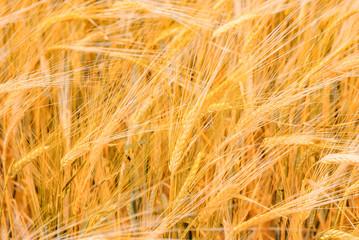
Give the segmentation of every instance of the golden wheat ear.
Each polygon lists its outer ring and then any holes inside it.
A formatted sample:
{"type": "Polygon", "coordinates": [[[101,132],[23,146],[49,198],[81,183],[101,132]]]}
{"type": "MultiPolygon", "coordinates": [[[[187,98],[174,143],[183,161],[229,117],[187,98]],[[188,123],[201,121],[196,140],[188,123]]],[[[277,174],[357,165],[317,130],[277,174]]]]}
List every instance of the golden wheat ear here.
{"type": "Polygon", "coordinates": [[[86,144],[81,144],[77,145],[68,152],[61,160],[61,166],[64,167],[69,166],[77,159],[87,153],[90,149],[90,143],[84,143],[86,144]]]}
{"type": "Polygon", "coordinates": [[[30,163],[35,159],[41,155],[44,151],[50,148],[49,146],[41,146],[30,152],[24,157],[22,158],[10,167],[9,172],[9,177],[12,178],[16,176],[24,167],[30,163]]]}
{"type": "Polygon", "coordinates": [[[319,240],[327,240],[331,239],[351,240],[358,240],[359,238],[359,237],[353,235],[345,232],[343,231],[332,229],[330,229],[325,231],[316,239],[319,240]]]}
{"type": "Polygon", "coordinates": [[[315,141],[315,136],[309,135],[301,135],[297,134],[299,135],[291,135],[277,136],[269,138],[265,138],[263,142],[264,145],[268,147],[273,147],[279,145],[302,145],[304,146],[313,145],[315,141]]]}
{"type": "Polygon", "coordinates": [[[344,164],[355,165],[359,164],[359,154],[349,154],[341,153],[339,154],[331,154],[327,155],[320,160],[319,163],[328,164],[344,164]]]}

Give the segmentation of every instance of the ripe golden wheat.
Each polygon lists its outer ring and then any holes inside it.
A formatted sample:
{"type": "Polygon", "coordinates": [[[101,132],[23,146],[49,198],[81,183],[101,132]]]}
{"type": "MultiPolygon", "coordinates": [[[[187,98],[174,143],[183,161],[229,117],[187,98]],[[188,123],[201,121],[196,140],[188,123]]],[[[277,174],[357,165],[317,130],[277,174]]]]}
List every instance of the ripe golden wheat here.
{"type": "Polygon", "coordinates": [[[359,146],[359,0],[46,0],[45,0],[0,0],[0,239],[8,240],[33,239],[216,239],[283,239],[300,240],[323,239],[358,239],[359,146]]]}

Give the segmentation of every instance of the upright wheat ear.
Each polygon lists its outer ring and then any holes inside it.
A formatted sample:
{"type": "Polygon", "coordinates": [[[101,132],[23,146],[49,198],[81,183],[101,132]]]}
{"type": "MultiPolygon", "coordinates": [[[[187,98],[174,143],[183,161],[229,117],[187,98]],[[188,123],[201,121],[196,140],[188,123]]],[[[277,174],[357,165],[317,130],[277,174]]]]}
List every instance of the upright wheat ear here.
{"type": "Polygon", "coordinates": [[[183,131],[177,140],[175,146],[172,157],[171,158],[169,164],[169,170],[173,173],[176,171],[182,161],[185,147],[187,146],[187,142],[193,129],[195,123],[197,119],[195,115],[194,117],[193,110],[186,115],[186,116],[184,120],[185,124],[184,125],[183,131]]]}
{"type": "Polygon", "coordinates": [[[319,163],[328,164],[349,164],[354,165],[359,164],[359,154],[329,154],[321,159],[319,162],[319,163]]]}
{"type": "Polygon", "coordinates": [[[48,146],[40,146],[42,147],[37,148],[29,153],[28,154],[13,165],[10,168],[9,173],[9,177],[12,178],[16,176],[24,167],[40,155],[44,151],[50,147],[48,146]]]}
{"type": "Polygon", "coordinates": [[[359,238],[353,235],[339,230],[330,229],[326,231],[318,238],[316,239],[320,240],[333,239],[350,240],[358,240],[359,238]]]}

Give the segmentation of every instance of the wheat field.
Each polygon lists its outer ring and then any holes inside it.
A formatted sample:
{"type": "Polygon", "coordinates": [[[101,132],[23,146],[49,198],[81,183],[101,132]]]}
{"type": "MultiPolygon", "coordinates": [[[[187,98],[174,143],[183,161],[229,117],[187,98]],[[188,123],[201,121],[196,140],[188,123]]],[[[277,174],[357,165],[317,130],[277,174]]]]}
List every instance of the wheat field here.
{"type": "Polygon", "coordinates": [[[359,239],[359,0],[0,0],[0,239],[76,240],[149,239],[255,239],[262,240],[359,239]]]}

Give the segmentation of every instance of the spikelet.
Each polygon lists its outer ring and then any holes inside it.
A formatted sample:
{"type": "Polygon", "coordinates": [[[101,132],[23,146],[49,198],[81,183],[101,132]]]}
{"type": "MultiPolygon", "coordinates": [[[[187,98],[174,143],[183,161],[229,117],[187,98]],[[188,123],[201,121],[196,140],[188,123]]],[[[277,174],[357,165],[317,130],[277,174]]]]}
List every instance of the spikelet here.
{"type": "Polygon", "coordinates": [[[321,234],[320,238],[316,238],[320,240],[330,239],[334,239],[351,240],[355,240],[359,239],[359,237],[356,237],[351,234],[338,230],[330,229],[321,234]]]}
{"type": "Polygon", "coordinates": [[[90,144],[88,143],[84,143],[86,144],[83,144],[76,146],[67,153],[65,155],[61,160],[61,166],[64,167],[71,165],[76,159],[80,157],[86,153],[90,150],[90,144]]]}
{"type": "Polygon", "coordinates": [[[9,173],[9,177],[12,178],[16,176],[23,168],[33,160],[36,158],[47,149],[50,147],[48,146],[41,146],[32,151],[23,158],[10,167],[9,173]]]}
{"type": "Polygon", "coordinates": [[[110,11],[119,10],[135,10],[139,11],[140,10],[144,10],[148,9],[148,6],[145,4],[140,2],[132,1],[118,1],[113,4],[111,9],[109,9],[110,11]]]}
{"type": "Polygon", "coordinates": [[[54,45],[52,46],[48,48],[47,47],[47,51],[62,50],[67,50],[71,47],[64,45],[54,45]]]}
{"type": "Polygon", "coordinates": [[[111,237],[109,238],[102,235],[96,235],[88,237],[84,237],[78,238],[81,240],[107,240],[112,239],[111,237]]]}
{"type": "Polygon", "coordinates": [[[301,146],[313,145],[314,143],[314,136],[310,135],[282,135],[284,136],[274,137],[264,139],[263,144],[266,146],[270,147],[280,145],[303,145],[301,146]]]}
{"type": "Polygon", "coordinates": [[[245,21],[250,20],[258,16],[257,14],[249,13],[244,15],[243,15],[240,17],[227,23],[220,27],[216,30],[213,33],[213,37],[217,37],[237,27],[245,21]]]}
{"type": "Polygon", "coordinates": [[[225,103],[221,103],[211,104],[208,108],[207,113],[211,113],[216,112],[230,110],[235,108],[235,107],[228,103],[224,102],[225,103]]]}
{"type": "Polygon", "coordinates": [[[359,154],[329,154],[321,159],[319,162],[319,163],[328,164],[350,164],[354,165],[359,164],[359,154]]]}
{"type": "Polygon", "coordinates": [[[50,17],[45,20],[43,24],[43,27],[47,27],[53,23],[59,22],[62,21],[70,20],[81,19],[87,19],[84,16],[78,13],[74,12],[68,12],[70,13],[59,14],[55,16],[50,17]]]}

